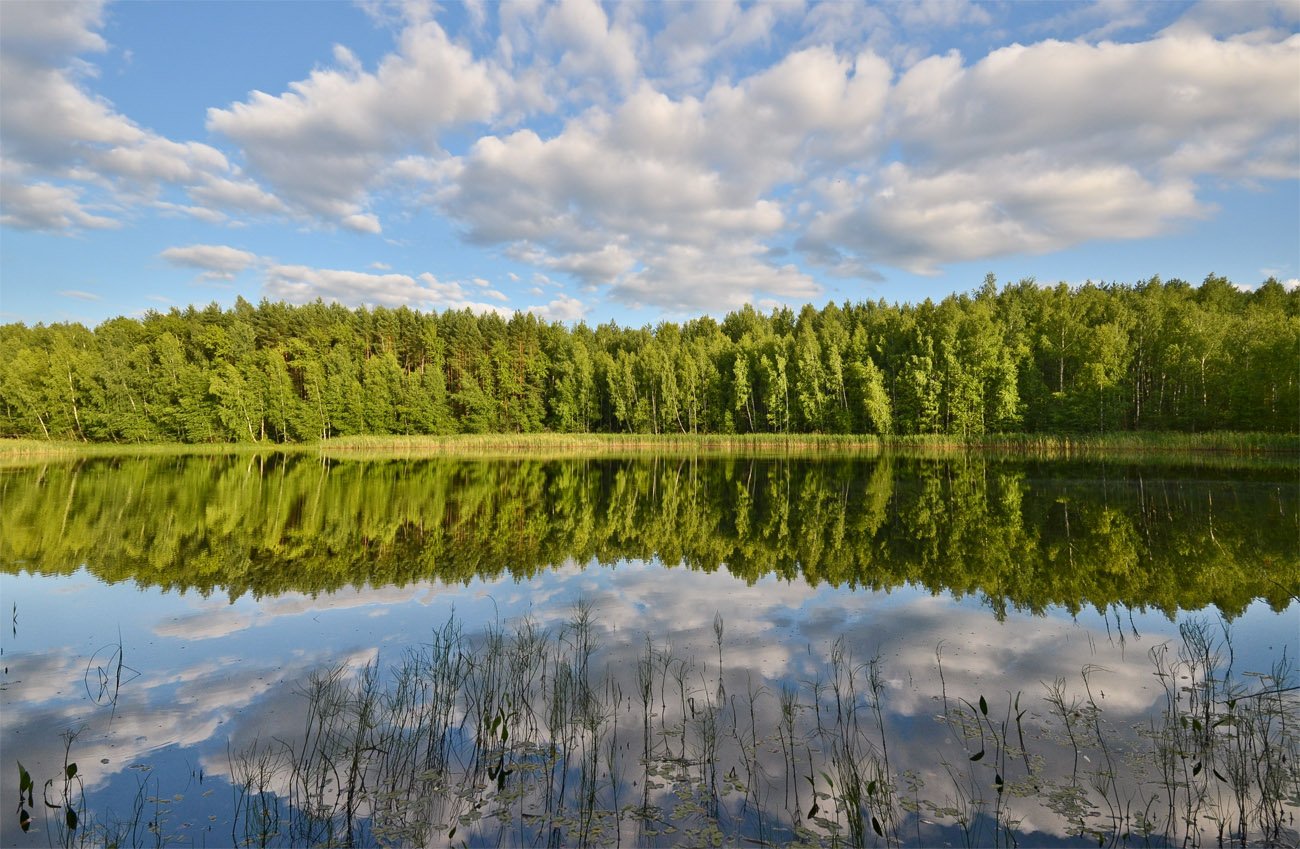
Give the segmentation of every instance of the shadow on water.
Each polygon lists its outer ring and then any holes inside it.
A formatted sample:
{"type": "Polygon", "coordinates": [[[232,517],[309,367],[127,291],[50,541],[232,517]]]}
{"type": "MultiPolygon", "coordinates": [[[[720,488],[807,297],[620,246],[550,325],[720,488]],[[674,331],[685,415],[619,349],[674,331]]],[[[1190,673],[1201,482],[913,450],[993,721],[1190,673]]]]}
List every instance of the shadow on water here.
{"type": "MultiPolygon", "coordinates": [[[[1296,845],[1300,789],[1300,686],[1285,654],[1267,673],[1237,673],[1229,623],[1198,618],[1182,625],[1178,641],[1152,647],[1147,660],[1160,685],[1156,707],[1140,720],[1115,725],[1105,703],[1104,668],[1088,667],[1043,683],[1037,692],[955,692],[945,682],[943,645],[934,652],[939,686],[922,755],[907,743],[910,719],[890,709],[888,678],[909,672],[890,668],[878,657],[856,658],[842,640],[816,663],[816,676],[774,688],[754,684],[752,669],[728,667],[726,621],[714,618],[716,650],[697,657],[647,637],[628,664],[600,645],[604,631],[589,606],[579,603],[566,623],[546,630],[528,618],[470,635],[454,617],[394,665],[339,665],[310,672],[299,687],[300,723],[293,734],[254,741],[228,751],[228,833],[211,833],[205,842],[251,846],[468,845],[473,846],[774,845],[789,846],[1070,845],[1123,846],[1296,845]]],[[[88,809],[74,755],[76,733],[67,733],[63,771],[42,786],[18,764],[22,800],[14,816],[60,845],[166,845],[179,839],[167,831],[167,796],[144,788],[125,818],[88,809]]]]}

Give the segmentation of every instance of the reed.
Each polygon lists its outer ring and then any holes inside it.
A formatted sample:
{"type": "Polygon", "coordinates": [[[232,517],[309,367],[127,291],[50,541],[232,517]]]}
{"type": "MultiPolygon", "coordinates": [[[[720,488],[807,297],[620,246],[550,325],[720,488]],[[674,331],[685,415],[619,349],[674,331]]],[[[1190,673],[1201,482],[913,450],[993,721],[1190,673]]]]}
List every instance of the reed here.
{"type": "MultiPolygon", "coordinates": [[[[769,689],[739,669],[727,670],[721,617],[716,632],[720,669],[648,639],[638,661],[625,670],[599,664],[607,632],[589,605],[579,605],[566,622],[546,630],[527,619],[468,637],[455,619],[436,629],[428,646],[391,665],[334,666],[311,673],[300,692],[304,705],[301,733],[230,750],[229,773],[233,796],[229,838],[232,846],[499,845],[618,847],[628,845],[888,846],[922,845],[1017,846],[1034,837],[1023,828],[1049,812],[1069,823],[1072,835],[1103,846],[1290,845],[1300,796],[1300,740],[1294,671],[1285,657],[1265,674],[1234,675],[1229,628],[1198,620],[1184,626],[1178,642],[1154,648],[1150,659],[1165,699],[1142,734],[1106,724],[1093,666],[1043,685],[1036,712],[1023,692],[990,701],[983,693],[953,693],[943,681],[944,649],[935,652],[941,682],[936,708],[949,740],[934,740],[934,763],[911,772],[895,765],[901,730],[883,704],[890,674],[879,656],[860,664],[840,640],[818,662],[818,679],[769,689]]],[[[93,815],[72,755],[76,734],[70,734],[60,774],[45,783],[45,799],[33,799],[39,781],[19,766],[26,803],[59,812],[46,833],[59,845],[171,844],[164,794],[152,813],[137,803],[133,822],[93,815]]]]}
{"type": "Polygon", "coordinates": [[[374,458],[439,456],[489,458],[536,457],[707,456],[875,456],[885,453],[926,456],[968,452],[1051,458],[1147,457],[1152,455],[1231,456],[1291,456],[1300,454],[1300,435],[1232,432],[1185,433],[1171,432],[1120,432],[1101,434],[988,434],[966,438],[933,434],[884,436],[841,434],[566,434],[548,433],[428,435],[357,435],[303,443],[102,443],[25,439],[0,439],[0,462],[9,463],[42,460],[113,456],[156,456],[277,453],[312,453],[325,456],[374,458]]]}

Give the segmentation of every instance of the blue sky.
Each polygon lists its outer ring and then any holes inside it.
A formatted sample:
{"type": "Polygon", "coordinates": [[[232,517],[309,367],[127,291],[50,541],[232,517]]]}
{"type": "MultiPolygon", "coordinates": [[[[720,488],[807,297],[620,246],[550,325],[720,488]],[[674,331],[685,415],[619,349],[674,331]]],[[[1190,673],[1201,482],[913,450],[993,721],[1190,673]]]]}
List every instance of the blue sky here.
{"type": "Polygon", "coordinates": [[[1198,282],[1213,271],[1249,288],[1271,275],[1293,286],[1300,270],[1300,3],[1061,2],[755,3],[432,3],[322,2],[0,2],[0,321],[95,323],[114,316],[243,298],[534,312],[552,320],[644,324],[755,305],[853,300],[917,301],[975,289],[989,271],[1003,281],[1136,281],[1156,274],[1198,282]]]}

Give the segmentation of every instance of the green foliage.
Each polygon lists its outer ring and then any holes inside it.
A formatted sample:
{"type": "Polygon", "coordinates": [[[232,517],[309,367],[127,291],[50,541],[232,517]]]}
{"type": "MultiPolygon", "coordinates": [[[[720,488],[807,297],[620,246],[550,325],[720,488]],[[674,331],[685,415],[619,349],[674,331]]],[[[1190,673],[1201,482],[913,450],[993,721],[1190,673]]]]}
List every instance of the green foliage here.
{"type": "Polygon", "coordinates": [[[83,567],[107,582],[130,580],[172,589],[262,595],[431,579],[460,582],[509,574],[521,578],[567,563],[651,558],[709,572],[722,568],[750,582],[772,574],[786,580],[886,589],[907,584],[985,598],[996,610],[1119,605],[1173,611],[1214,605],[1231,617],[1257,597],[1281,607],[1300,592],[1300,562],[1296,550],[1300,503],[1284,469],[1219,469],[1208,480],[1176,470],[1070,463],[1031,463],[963,456],[954,459],[796,460],[770,457],[459,461],[443,460],[338,461],[313,455],[251,454],[96,459],[7,471],[0,522],[0,569],[69,573],[83,567]]]}
{"type": "Polygon", "coordinates": [[[405,309],[346,309],[338,305],[264,303],[152,313],[141,320],[113,319],[91,331],[77,324],[0,326],[0,436],[107,442],[298,442],[361,434],[537,433],[814,433],[935,434],[973,440],[987,433],[1106,433],[1135,430],[1300,433],[1300,295],[1271,280],[1250,294],[1211,274],[1198,289],[1179,281],[1043,288],[1028,279],[998,291],[991,275],[978,292],[915,305],[847,304],[761,314],[748,306],[725,317],[635,329],[547,324],[530,315],[500,316],[459,311],[424,314],[405,309]]]}

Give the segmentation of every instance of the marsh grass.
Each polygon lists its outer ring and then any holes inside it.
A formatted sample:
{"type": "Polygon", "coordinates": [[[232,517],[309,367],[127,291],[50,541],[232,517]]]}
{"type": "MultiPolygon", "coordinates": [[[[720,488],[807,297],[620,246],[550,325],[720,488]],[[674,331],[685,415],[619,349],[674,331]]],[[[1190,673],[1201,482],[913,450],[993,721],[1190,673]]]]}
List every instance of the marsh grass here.
{"type": "Polygon", "coordinates": [[[1072,457],[1126,456],[1152,454],[1218,454],[1241,455],[1274,454],[1300,454],[1300,435],[1217,431],[1200,433],[1158,432],[1142,431],[1093,434],[991,434],[963,439],[942,435],[911,435],[890,437],[887,444],[894,449],[910,448],[948,452],[970,450],[1000,452],[1057,458],[1072,457]]]}
{"type": "Polygon", "coordinates": [[[0,439],[0,466],[30,465],[34,461],[72,459],[84,457],[204,455],[277,453],[372,459],[417,457],[532,458],[624,457],[650,455],[675,456],[727,456],[872,457],[887,453],[915,456],[940,456],[969,452],[1050,459],[1147,459],[1164,456],[1209,459],[1292,457],[1300,454],[1299,435],[1228,432],[1188,433],[1158,432],[1119,432],[1103,434],[988,434],[963,438],[937,434],[905,435],[773,434],[714,435],[708,434],[564,434],[560,433],[423,435],[356,435],[305,443],[225,443],[175,444],[97,443],[24,439],[0,439]]]}
{"type": "MultiPolygon", "coordinates": [[[[901,733],[887,704],[889,674],[879,654],[860,662],[842,639],[831,646],[812,679],[769,687],[743,669],[728,669],[725,630],[720,616],[705,659],[649,637],[627,670],[601,663],[611,635],[589,605],[579,604],[566,621],[545,629],[529,618],[468,636],[455,618],[432,632],[428,644],[388,665],[338,666],[311,672],[300,689],[303,708],[300,732],[229,750],[232,794],[229,839],[235,846],[486,845],[549,846],[736,845],[846,847],[924,845],[1019,846],[1028,838],[1023,825],[1055,816],[1068,834],[1100,846],[1295,845],[1300,804],[1300,696],[1288,657],[1261,675],[1235,675],[1229,627],[1198,620],[1183,625],[1178,642],[1152,648],[1149,661],[1164,693],[1149,723],[1136,730],[1110,726],[1096,666],[1044,683],[1039,694],[949,692],[943,645],[936,650],[938,720],[948,740],[932,742],[934,762],[903,771],[896,763],[901,733]]],[[[68,737],[60,805],[77,812],[79,827],[50,832],[59,845],[117,845],[146,836],[165,845],[164,812],[136,805],[134,822],[90,816],[71,757],[75,736],[68,737]]]]}

